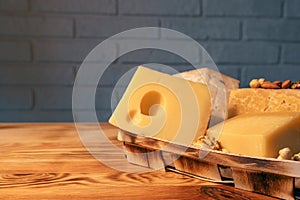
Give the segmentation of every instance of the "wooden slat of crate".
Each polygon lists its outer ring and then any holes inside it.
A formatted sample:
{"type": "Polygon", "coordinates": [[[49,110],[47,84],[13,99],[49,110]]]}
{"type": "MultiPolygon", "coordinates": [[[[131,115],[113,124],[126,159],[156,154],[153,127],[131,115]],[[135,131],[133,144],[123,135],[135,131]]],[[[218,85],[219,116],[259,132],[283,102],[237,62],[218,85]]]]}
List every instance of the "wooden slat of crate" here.
{"type": "Polygon", "coordinates": [[[218,167],[216,164],[205,162],[200,161],[202,160],[190,158],[183,156],[181,156],[181,157],[174,161],[174,165],[177,170],[185,172],[198,176],[217,181],[221,181],[222,179],[219,172],[218,167]]]}
{"type": "Polygon", "coordinates": [[[246,156],[242,156],[235,154],[231,154],[218,151],[208,150],[202,150],[194,148],[187,147],[181,146],[183,145],[174,144],[152,138],[137,136],[123,131],[118,134],[124,136],[119,136],[119,138],[126,142],[137,145],[143,147],[147,149],[156,150],[160,150],[169,152],[191,158],[199,158],[198,156],[202,154],[207,155],[203,157],[202,156],[201,161],[229,167],[238,168],[249,170],[259,171],[278,174],[293,177],[300,178],[300,162],[291,161],[287,160],[280,160],[269,158],[261,158],[246,156]]]}
{"type": "Polygon", "coordinates": [[[286,176],[270,173],[260,172],[256,171],[252,171],[240,169],[236,169],[232,168],[232,174],[234,182],[236,188],[243,189],[248,191],[252,191],[284,199],[294,199],[294,179],[295,178],[286,176]]]}
{"type": "MultiPolygon", "coordinates": [[[[171,153],[167,154],[168,158],[161,156],[163,155],[163,151],[147,149],[140,146],[129,143],[125,143],[126,154],[128,162],[153,169],[163,169],[167,166],[172,166],[176,169],[180,171],[186,172],[191,174],[205,178],[210,179],[217,181],[222,181],[217,165],[206,162],[202,162],[198,159],[189,158],[171,153]]],[[[165,152],[164,154],[165,156],[167,152],[165,152]]]]}
{"type": "Polygon", "coordinates": [[[149,167],[149,165],[147,155],[148,150],[147,149],[136,145],[124,144],[125,151],[126,153],[126,157],[129,163],[135,164],[138,165],[145,167],[149,167]]]}
{"type": "Polygon", "coordinates": [[[149,168],[154,169],[164,169],[165,165],[164,161],[161,154],[161,151],[155,150],[157,151],[155,151],[148,150],[147,156],[148,160],[149,168]]]}
{"type": "Polygon", "coordinates": [[[130,133],[122,132],[119,135],[119,139],[122,139],[126,148],[128,161],[137,164],[154,169],[160,169],[168,166],[172,166],[177,170],[216,181],[221,181],[222,177],[219,166],[228,169],[225,171],[230,171],[236,188],[242,189],[264,194],[275,197],[285,199],[294,199],[295,187],[295,182],[299,180],[300,174],[300,163],[292,161],[281,161],[274,159],[251,158],[246,156],[241,156],[219,152],[211,152],[201,159],[198,159],[199,149],[187,148],[185,153],[180,156],[175,152],[182,152],[182,147],[176,144],[172,145],[169,145],[169,148],[162,151],[159,149],[166,147],[167,144],[159,140],[151,138],[136,137],[130,133]],[[130,154],[131,151],[142,154],[130,154]]]}

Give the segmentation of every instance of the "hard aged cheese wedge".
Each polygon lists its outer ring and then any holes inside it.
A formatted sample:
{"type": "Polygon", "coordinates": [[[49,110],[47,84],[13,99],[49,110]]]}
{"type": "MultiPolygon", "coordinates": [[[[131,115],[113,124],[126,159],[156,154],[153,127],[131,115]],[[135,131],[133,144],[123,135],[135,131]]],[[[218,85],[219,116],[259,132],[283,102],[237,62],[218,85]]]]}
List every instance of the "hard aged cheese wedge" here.
{"type": "Polygon", "coordinates": [[[294,154],[300,151],[300,112],[276,112],[274,113],[256,113],[239,115],[227,120],[226,121],[208,129],[207,134],[213,136],[220,134],[219,140],[221,144],[221,146],[231,153],[241,154],[251,156],[276,158],[280,149],[287,147],[291,149],[294,154]]]}
{"type": "Polygon", "coordinates": [[[239,86],[239,80],[233,78],[228,76],[221,73],[208,68],[201,68],[199,69],[198,69],[182,72],[174,75],[174,76],[179,77],[181,77],[187,80],[193,81],[194,82],[198,82],[206,84],[218,86],[225,85],[225,88],[228,93],[231,89],[238,88],[239,86]]]}
{"type": "Polygon", "coordinates": [[[213,103],[213,109],[211,123],[213,125],[217,123],[222,121],[227,118],[227,105],[229,97],[230,91],[233,89],[239,88],[239,80],[233,78],[225,75],[221,73],[208,68],[199,68],[201,69],[192,70],[176,74],[174,76],[183,78],[190,81],[202,83],[212,87],[217,88],[218,91],[213,103]]]}
{"type": "Polygon", "coordinates": [[[211,98],[209,89],[206,85],[192,82],[169,75],[140,66],[135,73],[123,96],[109,120],[111,124],[129,132],[145,136],[149,136],[186,145],[190,145],[194,139],[204,134],[207,128],[210,117],[211,109],[211,98]]]}
{"type": "Polygon", "coordinates": [[[300,112],[300,90],[292,89],[262,89],[246,88],[241,89],[235,89],[231,90],[228,106],[228,116],[231,117],[241,114],[245,113],[268,112],[300,112]]]}

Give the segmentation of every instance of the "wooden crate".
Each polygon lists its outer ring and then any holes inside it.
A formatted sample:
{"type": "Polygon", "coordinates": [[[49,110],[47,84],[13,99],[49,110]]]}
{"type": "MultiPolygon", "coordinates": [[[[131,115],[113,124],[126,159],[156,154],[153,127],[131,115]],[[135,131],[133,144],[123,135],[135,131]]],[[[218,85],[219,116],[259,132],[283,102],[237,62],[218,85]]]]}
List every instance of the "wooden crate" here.
{"type": "Polygon", "coordinates": [[[164,168],[168,170],[174,171],[195,177],[215,182],[226,183],[232,182],[236,188],[259,193],[283,199],[295,199],[295,195],[299,195],[300,187],[300,162],[285,160],[280,160],[269,158],[260,158],[247,156],[243,156],[211,150],[202,150],[171,143],[153,138],[138,136],[121,130],[118,135],[118,140],[123,141],[128,162],[150,168],[155,169],[160,169],[164,168]]]}

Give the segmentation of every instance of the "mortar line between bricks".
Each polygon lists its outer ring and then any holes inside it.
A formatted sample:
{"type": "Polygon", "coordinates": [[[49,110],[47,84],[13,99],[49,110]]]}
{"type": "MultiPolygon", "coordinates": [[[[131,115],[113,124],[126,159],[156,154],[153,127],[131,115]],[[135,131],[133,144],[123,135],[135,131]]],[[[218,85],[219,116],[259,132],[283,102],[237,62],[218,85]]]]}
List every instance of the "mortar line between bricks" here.
{"type": "MultiPolygon", "coordinates": [[[[54,88],[73,88],[73,85],[75,84],[57,84],[53,83],[47,84],[43,84],[43,85],[39,83],[33,84],[16,83],[8,83],[6,84],[0,84],[0,88],[3,87],[32,87],[33,89],[37,87],[54,88]]],[[[109,86],[110,85],[106,86],[109,87],[109,86]]]]}
{"type": "MultiPolygon", "coordinates": [[[[283,17],[279,16],[247,16],[231,15],[205,15],[202,17],[206,18],[215,19],[272,19],[277,20],[283,17]]],[[[169,16],[172,17],[174,16],[169,16]]]]}
{"type": "MultiPolygon", "coordinates": [[[[300,40],[296,41],[298,40],[292,40],[286,41],[288,40],[283,40],[267,39],[257,39],[247,38],[247,40],[242,40],[245,42],[263,42],[267,44],[279,44],[283,43],[290,44],[300,44],[300,40]]],[[[227,41],[223,40],[221,40],[225,42],[227,41]]]]}
{"type": "Polygon", "coordinates": [[[119,0],[115,0],[116,2],[115,8],[116,10],[116,16],[120,16],[119,9],[119,0]]]}
{"type": "Polygon", "coordinates": [[[73,38],[78,38],[77,34],[77,30],[75,29],[77,29],[76,25],[77,27],[76,20],[77,22],[76,17],[74,17],[72,21],[72,26],[73,38]]]}
{"type": "Polygon", "coordinates": [[[35,93],[35,89],[33,88],[31,88],[32,92],[32,106],[31,110],[35,110],[36,104],[36,100],[35,95],[36,97],[35,93]]]}
{"type": "MultiPolygon", "coordinates": [[[[240,38],[236,39],[229,39],[225,38],[227,39],[219,38],[221,39],[215,38],[207,37],[204,39],[198,39],[192,38],[194,39],[198,42],[200,43],[203,42],[218,42],[216,43],[223,42],[238,42],[242,40],[240,38]]],[[[166,38],[169,40],[176,40],[176,38],[166,38]]],[[[177,41],[184,41],[186,40],[181,40],[177,39],[177,41]]]]}
{"type": "Polygon", "coordinates": [[[245,25],[244,27],[244,22],[242,19],[239,23],[239,40],[245,40],[245,35],[244,37],[245,33],[244,29],[245,25]]]}
{"type": "Polygon", "coordinates": [[[13,17],[11,16],[28,17],[42,17],[46,16],[55,17],[73,17],[77,16],[90,17],[109,17],[116,16],[116,14],[111,14],[93,13],[79,13],[81,12],[75,13],[77,12],[71,13],[64,13],[54,12],[50,12],[44,11],[46,12],[38,11],[7,11],[3,10],[5,11],[1,11],[0,16],[6,16],[13,17]]]}
{"type": "Polygon", "coordinates": [[[284,0],[281,4],[281,16],[282,18],[286,18],[286,12],[285,14],[286,6],[286,1],[284,0]]]}
{"type": "Polygon", "coordinates": [[[0,64],[2,65],[6,64],[4,65],[21,64],[19,65],[26,64],[35,64],[30,61],[26,61],[22,60],[18,61],[15,61],[11,60],[13,61],[7,60],[0,60],[0,64]]]}
{"type": "MultiPolygon", "coordinates": [[[[71,64],[66,65],[67,63],[60,62],[58,61],[54,61],[50,63],[31,63],[27,61],[1,61],[0,59],[0,65],[3,64],[8,65],[8,67],[19,67],[21,68],[25,66],[26,67],[41,67],[39,66],[52,67],[54,65],[60,65],[62,69],[63,68],[74,67],[74,63],[69,63],[71,64]],[[63,65],[65,66],[62,66],[63,65]]],[[[81,65],[76,65],[79,66],[81,65]]]]}
{"type": "Polygon", "coordinates": [[[279,46],[279,51],[278,55],[279,53],[278,58],[278,64],[283,64],[283,58],[282,60],[283,56],[283,48],[281,43],[279,46]]]}
{"type": "Polygon", "coordinates": [[[114,16],[117,14],[113,13],[101,13],[85,12],[70,11],[68,12],[62,12],[56,11],[58,12],[52,11],[34,11],[30,12],[33,14],[48,15],[63,15],[68,16],[73,15],[90,16],[114,16]]]}
{"type": "MultiPolygon", "coordinates": [[[[159,39],[163,39],[162,32],[160,28],[158,32],[158,37],[159,39]]],[[[158,20],[158,27],[163,28],[162,25],[162,20],[160,17],[158,20]]]]}
{"type": "MultiPolygon", "coordinates": [[[[214,45],[215,44],[259,44],[257,43],[263,44],[274,45],[278,45],[282,43],[282,41],[268,40],[257,40],[249,39],[244,41],[238,40],[219,40],[213,39],[208,41],[204,40],[195,40],[201,43],[209,45],[210,44],[214,45]]],[[[295,44],[295,42],[286,42],[288,43],[295,44]]]]}
{"type": "Polygon", "coordinates": [[[294,16],[285,16],[284,19],[291,20],[295,20],[296,21],[300,20],[300,17],[294,16]]]}
{"type": "Polygon", "coordinates": [[[173,15],[157,14],[144,14],[138,13],[140,14],[123,14],[118,16],[131,17],[157,17],[172,18],[198,18],[202,16],[198,14],[192,15],[173,15]]]}
{"type": "Polygon", "coordinates": [[[240,68],[238,68],[238,80],[241,80],[242,76],[242,69],[240,68]]]}
{"type": "Polygon", "coordinates": [[[204,5],[203,1],[205,0],[199,0],[199,8],[200,6],[199,11],[200,12],[199,16],[202,17],[204,16],[204,5]]]}
{"type": "MultiPolygon", "coordinates": [[[[0,40],[26,40],[30,39],[45,40],[56,40],[71,39],[78,39],[76,38],[73,38],[73,36],[58,36],[60,35],[54,36],[36,36],[28,36],[8,35],[0,35],[0,40]]],[[[102,39],[105,37],[100,37],[96,38],[90,37],[92,38],[78,38],[79,39],[102,39]]]]}
{"type": "MultiPolygon", "coordinates": [[[[19,85],[26,88],[31,87],[35,87],[33,88],[35,91],[39,89],[49,88],[64,89],[68,89],[73,90],[73,85],[45,85],[35,84],[37,85],[31,84],[33,85],[19,85]]],[[[100,85],[100,86],[98,85],[96,89],[111,89],[115,87],[115,85],[100,85]]],[[[84,88],[93,88],[93,85],[85,84],[81,84],[80,86],[84,88]]],[[[6,86],[0,86],[1,87],[6,87],[17,86],[15,85],[10,85],[6,86]]],[[[120,86],[121,87],[123,87],[123,85],[120,86]]],[[[125,86],[127,86],[128,85],[124,85],[125,86]]],[[[35,94],[37,93],[36,91],[35,94]]]]}
{"type": "Polygon", "coordinates": [[[82,64],[83,60],[81,61],[61,61],[57,60],[49,61],[42,61],[36,60],[32,63],[37,64],[82,64]]]}
{"type": "Polygon", "coordinates": [[[33,43],[31,40],[29,41],[30,47],[31,58],[30,59],[33,64],[34,62],[34,57],[35,59],[34,50],[33,43]]]}
{"type": "Polygon", "coordinates": [[[32,12],[32,0],[27,0],[27,3],[28,7],[27,8],[29,12],[32,12]]]}
{"type": "MultiPolygon", "coordinates": [[[[55,17],[74,17],[78,16],[89,17],[121,17],[160,17],[169,18],[173,19],[174,17],[177,18],[198,18],[219,19],[234,19],[236,20],[237,18],[242,19],[278,19],[283,18],[280,16],[240,16],[228,15],[224,16],[220,15],[188,15],[176,15],[150,14],[126,14],[120,15],[120,12],[118,15],[114,14],[90,13],[82,13],[78,12],[70,13],[49,12],[33,11],[30,12],[26,11],[19,11],[15,12],[9,11],[1,11],[0,16],[18,16],[23,17],[27,16],[32,17],[42,17],[46,16],[55,17]]],[[[288,19],[299,19],[299,17],[288,17],[288,19]]]]}
{"type": "Polygon", "coordinates": [[[75,82],[79,68],[80,68],[80,66],[78,67],[74,66],[73,65],[72,70],[74,81],[72,82],[75,82]],[[77,68],[78,68],[78,69],[77,70],[77,68]]]}
{"type": "MultiPolygon", "coordinates": [[[[112,35],[108,36],[79,36],[73,39],[84,40],[105,40],[114,35],[113,33],[112,35]]],[[[131,36],[133,37],[124,37],[116,39],[113,39],[113,41],[124,40],[122,39],[135,40],[141,40],[139,39],[146,40],[155,40],[159,38],[154,36],[152,38],[150,37],[137,37],[131,36]]],[[[68,38],[56,38],[59,39],[68,39],[68,38]]],[[[99,41],[100,44],[103,41],[99,41]]],[[[44,39],[48,39],[46,38],[41,38],[44,39]]],[[[136,27],[134,28],[139,28],[137,27],[136,27]]],[[[54,38],[53,39],[57,39],[55,38],[54,38]]],[[[72,38],[69,38],[69,40],[70,39],[72,38]]],[[[53,38],[49,38],[51,39],[53,38]]]]}

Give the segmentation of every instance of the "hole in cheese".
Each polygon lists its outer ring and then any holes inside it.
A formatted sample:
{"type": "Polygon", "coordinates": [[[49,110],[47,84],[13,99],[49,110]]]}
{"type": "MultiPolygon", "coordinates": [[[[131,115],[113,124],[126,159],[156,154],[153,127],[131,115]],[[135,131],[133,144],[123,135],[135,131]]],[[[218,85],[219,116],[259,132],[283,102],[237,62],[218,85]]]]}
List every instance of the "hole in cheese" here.
{"type": "Polygon", "coordinates": [[[156,115],[157,111],[158,113],[159,106],[163,104],[163,99],[160,93],[159,93],[155,91],[151,91],[147,93],[143,96],[143,97],[140,104],[141,113],[145,115],[152,116],[156,115]]]}

